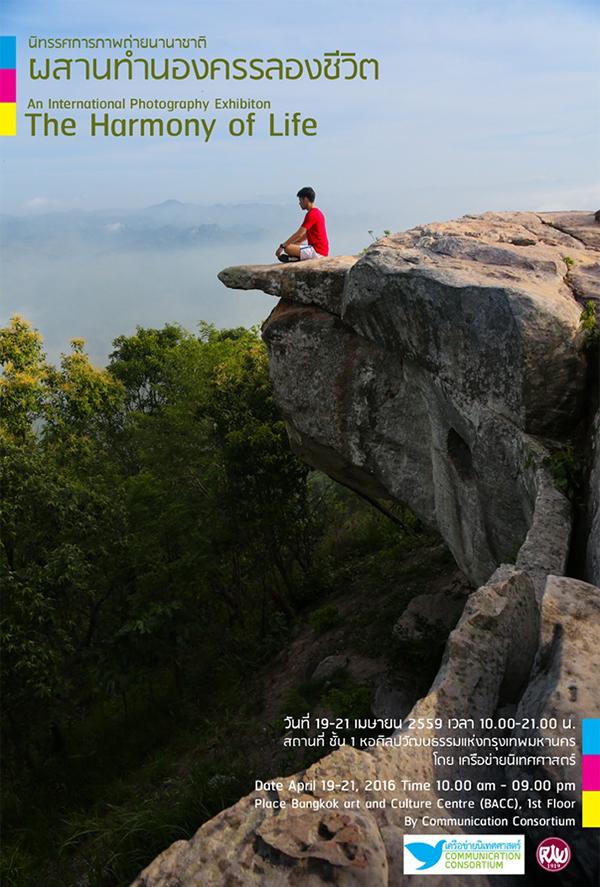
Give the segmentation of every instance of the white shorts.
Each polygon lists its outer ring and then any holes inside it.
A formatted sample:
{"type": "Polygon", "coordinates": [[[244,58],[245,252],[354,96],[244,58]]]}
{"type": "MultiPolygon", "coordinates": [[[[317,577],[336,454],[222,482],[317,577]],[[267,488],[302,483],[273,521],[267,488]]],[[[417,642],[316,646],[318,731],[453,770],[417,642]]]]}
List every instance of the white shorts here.
{"type": "Polygon", "coordinates": [[[318,253],[315,250],[311,245],[305,244],[300,245],[300,260],[306,260],[320,258],[325,258],[322,256],[318,253]]]}

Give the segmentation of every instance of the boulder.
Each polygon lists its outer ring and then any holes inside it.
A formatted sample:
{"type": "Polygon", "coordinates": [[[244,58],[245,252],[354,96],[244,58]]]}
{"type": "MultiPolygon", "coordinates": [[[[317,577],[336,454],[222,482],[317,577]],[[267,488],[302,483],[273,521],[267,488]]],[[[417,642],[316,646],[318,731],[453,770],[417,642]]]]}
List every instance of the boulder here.
{"type": "Polygon", "coordinates": [[[465,605],[468,594],[472,591],[471,587],[457,580],[448,587],[436,592],[417,595],[410,602],[394,626],[394,633],[400,641],[412,644],[434,644],[444,643],[449,633],[456,625],[465,605]]]}
{"type": "MultiPolygon", "coordinates": [[[[524,718],[537,725],[532,734],[557,742],[574,734],[564,726],[570,723],[578,726],[581,717],[600,718],[600,588],[563,576],[549,576],[542,599],[540,643],[530,681],[517,709],[516,720],[522,723],[524,718]]],[[[581,755],[580,734],[579,730],[576,745],[551,749],[555,755],[573,760],[570,764],[544,764],[534,772],[535,780],[550,780],[554,790],[541,792],[536,790],[531,771],[523,767],[509,768],[508,778],[521,780],[528,777],[532,788],[520,794],[524,809],[528,809],[529,801],[541,800],[544,808],[548,795],[571,800],[574,807],[567,812],[581,823],[581,755]]],[[[562,876],[564,885],[596,884],[600,875],[600,860],[596,830],[555,826],[552,833],[567,840],[573,852],[572,862],[562,876]]],[[[534,844],[548,836],[548,827],[529,828],[529,834],[534,844]]],[[[516,736],[531,735],[531,730],[516,729],[516,736]]]]}
{"type": "Polygon", "coordinates": [[[371,708],[374,715],[379,718],[390,719],[404,718],[410,712],[415,695],[414,690],[414,681],[396,675],[392,676],[384,672],[379,677],[376,682],[374,696],[371,708]]]}
{"type": "Polygon", "coordinates": [[[341,654],[337,655],[330,655],[321,660],[313,672],[311,679],[314,681],[325,681],[329,680],[338,673],[347,669],[350,661],[348,656],[341,654]]]}
{"type": "MultiPolygon", "coordinates": [[[[370,498],[385,498],[407,504],[420,518],[440,531],[462,569],[476,585],[484,582],[501,562],[513,562],[531,527],[534,512],[551,507],[553,523],[569,527],[568,504],[540,478],[550,451],[580,420],[584,404],[587,368],[585,342],[578,327],[582,309],[570,280],[573,273],[599,276],[598,227],[590,214],[489,213],[417,228],[376,241],[358,261],[349,256],[341,297],[339,275],[334,296],[326,273],[320,297],[315,281],[320,265],[262,269],[261,265],[226,270],[221,278],[230,285],[250,284],[285,295],[263,327],[276,399],[287,422],[293,448],[310,463],[370,498]],[[292,282],[288,287],[273,284],[273,275],[292,282]]],[[[556,549],[557,571],[564,548],[564,538],[556,549]]],[[[532,539],[525,554],[535,558],[532,539]]],[[[536,580],[541,595],[544,574],[536,580]]]]}
{"type": "Polygon", "coordinates": [[[353,330],[418,365],[471,402],[479,402],[529,433],[553,435],[570,425],[582,402],[585,362],[578,331],[581,308],[565,278],[570,269],[562,260],[567,250],[578,266],[590,262],[592,252],[575,240],[568,248],[562,243],[547,243],[547,227],[528,214],[518,222],[501,214],[486,214],[479,218],[427,226],[378,241],[352,269],[344,292],[342,318],[353,330]],[[535,238],[535,244],[514,245],[522,231],[535,238]]]}

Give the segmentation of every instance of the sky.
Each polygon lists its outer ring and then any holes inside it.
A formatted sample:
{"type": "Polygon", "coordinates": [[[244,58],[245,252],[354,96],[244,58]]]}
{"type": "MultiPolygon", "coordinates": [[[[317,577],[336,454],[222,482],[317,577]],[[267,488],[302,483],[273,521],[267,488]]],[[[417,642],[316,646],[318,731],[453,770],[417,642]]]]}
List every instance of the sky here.
{"type": "Polygon", "coordinates": [[[207,144],[191,139],[31,138],[21,115],[17,137],[1,139],[2,211],[14,213],[143,206],[171,199],[203,203],[288,202],[295,209],[295,190],[308,183],[316,188],[318,205],[344,212],[365,212],[381,219],[381,231],[484,210],[595,208],[600,207],[599,38],[600,3],[584,0],[539,0],[496,2],[489,0],[342,0],[307,0],[293,9],[273,0],[172,1],[168,3],[60,0],[3,0],[1,32],[18,38],[18,104],[20,116],[28,98],[138,96],[173,98],[230,96],[270,99],[275,115],[296,111],[319,122],[317,137],[269,138],[262,132],[252,138],[232,139],[222,134],[207,144]],[[28,81],[27,57],[46,53],[28,49],[28,36],[129,36],[207,36],[206,56],[313,57],[337,49],[380,60],[380,80],[271,82],[87,83],[75,79],[69,84],[28,81]]]}

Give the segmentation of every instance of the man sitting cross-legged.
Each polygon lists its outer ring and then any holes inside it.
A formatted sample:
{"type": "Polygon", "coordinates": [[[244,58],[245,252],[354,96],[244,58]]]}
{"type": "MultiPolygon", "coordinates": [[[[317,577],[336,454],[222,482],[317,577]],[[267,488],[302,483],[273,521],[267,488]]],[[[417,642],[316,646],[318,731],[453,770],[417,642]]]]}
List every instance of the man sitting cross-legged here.
{"type": "Polygon", "coordinates": [[[305,210],[306,214],[299,229],[277,248],[276,255],[280,262],[296,261],[325,257],[329,254],[329,248],[324,215],[314,204],[315,198],[315,191],[310,187],[305,187],[300,189],[297,195],[301,209],[305,210]]]}

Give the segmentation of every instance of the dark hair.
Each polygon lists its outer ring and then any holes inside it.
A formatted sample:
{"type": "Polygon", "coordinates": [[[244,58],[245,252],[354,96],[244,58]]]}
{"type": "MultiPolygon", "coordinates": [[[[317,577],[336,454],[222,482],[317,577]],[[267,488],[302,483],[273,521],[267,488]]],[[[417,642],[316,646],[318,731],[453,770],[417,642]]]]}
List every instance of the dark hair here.
{"type": "Polygon", "coordinates": [[[312,203],[315,199],[315,192],[313,188],[309,187],[303,187],[298,191],[296,196],[299,198],[307,198],[312,203]]]}

